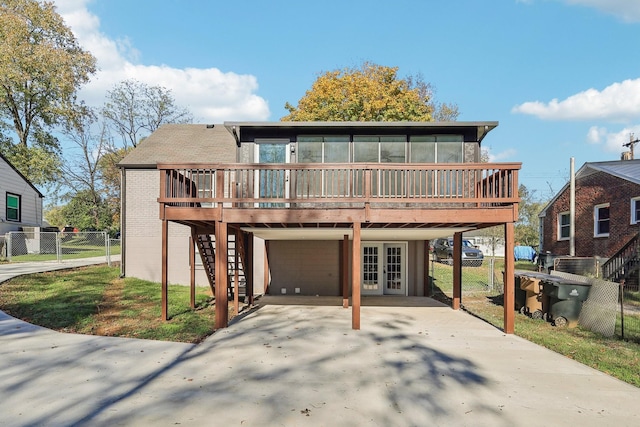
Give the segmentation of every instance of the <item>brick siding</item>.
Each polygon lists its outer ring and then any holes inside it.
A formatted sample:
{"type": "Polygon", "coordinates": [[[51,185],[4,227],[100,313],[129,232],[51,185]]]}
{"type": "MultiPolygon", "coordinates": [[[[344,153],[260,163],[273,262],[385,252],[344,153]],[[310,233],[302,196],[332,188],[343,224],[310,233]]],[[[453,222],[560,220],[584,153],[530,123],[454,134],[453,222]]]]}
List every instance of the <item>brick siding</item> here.
{"type": "MultiPolygon", "coordinates": [[[[597,256],[608,258],[615,254],[633,236],[640,231],[640,224],[630,225],[630,202],[631,198],[640,196],[640,185],[619,178],[603,172],[597,172],[576,180],[576,187],[575,256],[597,256]],[[610,203],[610,232],[608,237],[594,237],[594,205],[610,203]]],[[[543,219],[543,251],[548,251],[556,255],[569,255],[569,240],[558,240],[558,217],[560,213],[568,212],[570,208],[570,188],[566,188],[552,205],[547,208],[546,215],[543,219]]]]}

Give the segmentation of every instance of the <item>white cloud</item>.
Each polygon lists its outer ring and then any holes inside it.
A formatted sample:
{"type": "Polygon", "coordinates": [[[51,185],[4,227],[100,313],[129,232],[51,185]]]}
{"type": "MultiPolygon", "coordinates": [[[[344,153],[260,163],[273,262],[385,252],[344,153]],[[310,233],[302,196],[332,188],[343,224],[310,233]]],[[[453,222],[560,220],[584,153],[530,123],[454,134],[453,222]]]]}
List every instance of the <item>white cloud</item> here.
{"type": "Polygon", "coordinates": [[[640,3],[636,0],[562,0],[566,3],[573,5],[578,5],[595,8],[604,12],[618,17],[627,22],[640,22],[640,3]]]}
{"type": "Polygon", "coordinates": [[[102,105],[107,91],[120,81],[128,79],[134,79],[150,85],[160,85],[171,90],[178,104],[189,109],[194,116],[195,122],[206,123],[219,123],[225,120],[267,120],[270,114],[267,101],[254,93],[259,87],[255,76],[222,71],[216,68],[188,68],[180,69],[162,65],[144,65],[137,62],[138,52],[127,39],[113,40],[100,32],[100,20],[85,7],[90,0],[55,0],[58,11],[74,32],[83,48],[91,52],[97,59],[99,70],[89,83],[82,89],[79,95],[88,105],[98,107],[102,105]]]}
{"type": "Polygon", "coordinates": [[[491,147],[488,147],[487,150],[488,157],[488,161],[492,163],[495,162],[500,162],[516,158],[517,151],[511,148],[498,153],[494,153],[491,151],[491,147]]]}
{"type": "Polygon", "coordinates": [[[640,79],[634,79],[612,84],[601,91],[592,88],[569,97],[561,101],[554,99],[547,103],[538,101],[526,102],[513,108],[511,112],[533,115],[544,120],[605,120],[615,122],[623,122],[640,118],[640,79]]]}
{"type": "Polygon", "coordinates": [[[588,143],[596,145],[596,144],[600,144],[607,133],[607,129],[602,127],[594,126],[592,126],[589,130],[587,134],[587,141],[588,143]]]}
{"type": "Polygon", "coordinates": [[[630,139],[630,135],[634,135],[634,139],[640,136],[640,125],[630,127],[626,127],[618,132],[609,132],[606,128],[591,127],[587,135],[587,141],[590,143],[601,146],[604,151],[618,154],[629,149],[622,146],[624,143],[628,143],[630,139]]]}

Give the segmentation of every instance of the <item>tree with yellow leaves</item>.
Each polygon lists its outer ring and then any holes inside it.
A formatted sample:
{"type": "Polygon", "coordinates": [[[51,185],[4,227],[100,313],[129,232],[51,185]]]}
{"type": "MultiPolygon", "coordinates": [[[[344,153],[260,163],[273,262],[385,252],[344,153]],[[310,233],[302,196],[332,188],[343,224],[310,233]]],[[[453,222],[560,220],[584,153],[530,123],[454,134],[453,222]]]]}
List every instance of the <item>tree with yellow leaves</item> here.
{"type": "Polygon", "coordinates": [[[55,159],[60,150],[59,143],[52,133],[54,127],[75,121],[86,113],[86,109],[76,98],[77,92],[95,71],[95,57],[81,48],[71,30],[56,11],[53,3],[34,0],[0,0],[0,141],[2,149],[16,167],[35,183],[45,183],[52,179],[54,170],[60,162],[55,159]]]}
{"type": "Polygon", "coordinates": [[[399,79],[398,74],[398,67],[389,67],[366,62],[360,66],[331,71],[321,74],[295,107],[287,102],[285,107],[290,113],[280,120],[287,121],[448,121],[455,120],[459,114],[457,106],[453,104],[438,104],[433,99],[434,91],[431,85],[424,82],[421,76],[399,79]]]}

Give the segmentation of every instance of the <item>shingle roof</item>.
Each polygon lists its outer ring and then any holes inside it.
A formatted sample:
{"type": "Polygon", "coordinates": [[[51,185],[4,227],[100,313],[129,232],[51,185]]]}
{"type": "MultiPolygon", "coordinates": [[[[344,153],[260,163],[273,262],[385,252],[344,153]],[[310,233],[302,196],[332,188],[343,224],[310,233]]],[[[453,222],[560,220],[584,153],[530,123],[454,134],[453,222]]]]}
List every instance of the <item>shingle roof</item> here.
{"type": "Polygon", "coordinates": [[[204,124],[164,124],[145,139],[119,163],[119,167],[130,168],[155,167],[156,163],[179,163],[202,162],[219,163],[217,162],[232,163],[236,162],[236,146],[234,138],[223,125],[215,125],[211,127],[204,124]]]}
{"type": "Polygon", "coordinates": [[[577,174],[577,177],[584,176],[594,172],[591,171],[601,171],[625,180],[638,184],[640,184],[640,159],[635,160],[614,161],[602,162],[598,162],[586,163],[577,174]]]}

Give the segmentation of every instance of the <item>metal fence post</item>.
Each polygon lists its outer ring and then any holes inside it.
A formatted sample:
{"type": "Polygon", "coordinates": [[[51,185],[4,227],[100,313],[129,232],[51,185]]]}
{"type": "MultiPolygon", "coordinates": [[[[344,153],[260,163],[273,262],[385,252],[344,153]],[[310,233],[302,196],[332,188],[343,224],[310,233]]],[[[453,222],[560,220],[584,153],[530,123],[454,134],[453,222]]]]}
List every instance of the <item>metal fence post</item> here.
{"type": "Polygon", "coordinates": [[[105,247],[107,263],[108,267],[111,267],[110,250],[110,239],[107,232],[103,232],[104,236],[105,243],[105,247]]]}
{"type": "Polygon", "coordinates": [[[10,232],[6,233],[6,239],[7,243],[6,244],[7,255],[7,259],[10,263],[11,262],[12,250],[12,236],[13,232],[10,232]]]}
{"type": "Polygon", "coordinates": [[[60,234],[62,233],[56,233],[56,254],[57,262],[60,263],[61,263],[62,259],[61,258],[62,253],[61,244],[61,238],[60,234]]]}
{"type": "Polygon", "coordinates": [[[488,278],[487,282],[488,290],[491,291],[494,289],[494,272],[495,258],[491,257],[489,259],[488,278]]]}

